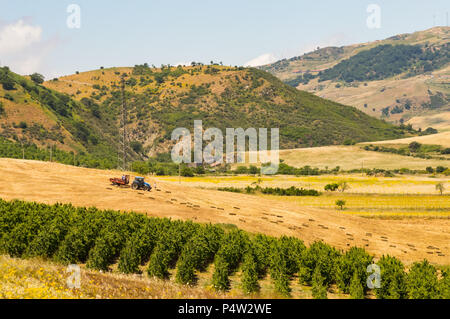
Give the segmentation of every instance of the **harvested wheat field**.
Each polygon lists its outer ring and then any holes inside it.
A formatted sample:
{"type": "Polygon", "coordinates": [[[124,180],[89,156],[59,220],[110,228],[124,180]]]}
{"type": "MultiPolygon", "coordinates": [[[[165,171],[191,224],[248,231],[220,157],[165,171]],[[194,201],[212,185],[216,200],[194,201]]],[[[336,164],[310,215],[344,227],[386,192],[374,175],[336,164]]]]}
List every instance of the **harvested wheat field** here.
{"type": "MultiPolygon", "coordinates": [[[[94,206],[101,209],[110,209],[141,212],[150,216],[165,217],[202,222],[233,224],[247,231],[264,233],[276,236],[284,234],[298,237],[308,243],[318,240],[322,240],[344,250],[350,246],[361,246],[377,256],[388,254],[395,256],[407,263],[425,258],[436,264],[450,264],[450,219],[427,219],[421,218],[394,220],[370,219],[342,213],[333,209],[314,208],[302,206],[298,202],[269,197],[230,193],[184,186],[183,183],[156,180],[159,191],[144,192],[110,186],[108,178],[121,175],[120,171],[111,171],[88,169],[46,162],[6,159],[0,159],[0,197],[7,200],[17,199],[47,203],[71,203],[77,206],[94,206]]],[[[156,179],[149,178],[152,184],[156,179]]]]}

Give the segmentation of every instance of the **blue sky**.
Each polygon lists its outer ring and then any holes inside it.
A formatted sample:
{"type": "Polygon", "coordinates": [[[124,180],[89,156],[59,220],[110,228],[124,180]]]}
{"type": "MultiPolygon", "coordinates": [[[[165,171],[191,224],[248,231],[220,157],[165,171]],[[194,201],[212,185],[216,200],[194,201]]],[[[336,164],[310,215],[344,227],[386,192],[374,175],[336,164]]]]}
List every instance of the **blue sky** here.
{"type": "Polygon", "coordinates": [[[389,1],[373,0],[321,1],[281,0],[277,1],[247,0],[208,1],[204,0],[183,1],[135,0],[126,1],[102,0],[58,0],[0,0],[0,64],[10,66],[13,71],[24,74],[38,71],[48,78],[101,67],[130,66],[146,62],[154,65],[215,61],[230,65],[258,64],[276,59],[299,55],[318,46],[341,45],[382,39],[400,33],[407,33],[427,29],[436,25],[446,25],[446,12],[450,11],[450,1],[446,0],[403,0],[389,1]],[[68,29],[66,21],[69,15],[66,11],[68,4],[78,4],[81,9],[81,29],[68,29]],[[378,4],[381,10],[379,29],[368,28],[366,22],[369,15],[366,11],[368,4],[378,4]]]}

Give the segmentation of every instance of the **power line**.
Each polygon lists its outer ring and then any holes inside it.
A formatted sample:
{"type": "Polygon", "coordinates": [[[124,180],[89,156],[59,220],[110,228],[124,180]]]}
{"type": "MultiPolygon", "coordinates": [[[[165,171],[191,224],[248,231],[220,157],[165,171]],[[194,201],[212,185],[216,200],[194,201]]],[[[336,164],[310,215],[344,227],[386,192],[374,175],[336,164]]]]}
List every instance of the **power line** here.
{"type": "Polygon", "coordinates": [[[125,93],[125,76],[123,73],[121,80],[122,103],[121,118],[121,124],[120,131],[121,129],[119,148],[118,155],[118,159],[120,159],[120,153],[122,153],[122,170],[127,170],[127,158],[128,144],[126,127],[127,119],[127,109],[125,93]]]}

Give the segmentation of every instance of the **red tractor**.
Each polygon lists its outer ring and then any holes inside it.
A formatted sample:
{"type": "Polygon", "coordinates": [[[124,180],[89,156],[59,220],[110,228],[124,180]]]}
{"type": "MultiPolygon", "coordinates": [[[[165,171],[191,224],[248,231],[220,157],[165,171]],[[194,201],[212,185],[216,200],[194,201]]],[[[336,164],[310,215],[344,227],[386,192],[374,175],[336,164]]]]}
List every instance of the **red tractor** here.
{"type": "Polygon", "coordinates": [[[123,175],[122,178],[110,178],[110,183],[111,181],[112,185],[119,186],[125,186],[129,185],[130,179],[130,175],[123,175]]]}

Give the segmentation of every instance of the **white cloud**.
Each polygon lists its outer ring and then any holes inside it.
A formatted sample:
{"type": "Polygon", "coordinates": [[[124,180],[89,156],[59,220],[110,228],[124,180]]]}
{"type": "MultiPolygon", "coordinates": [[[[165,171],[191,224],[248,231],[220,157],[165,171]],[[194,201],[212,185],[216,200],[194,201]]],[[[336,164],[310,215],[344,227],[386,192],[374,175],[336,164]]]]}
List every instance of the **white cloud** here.
{"type": "Polygon", "coordinates": [[[43,31],[40,25],[32,25],[27,19],[21,19],[7,24],[0,25],[0,60],[1,66],[7,65],[14,72],[24,75],[31,74],[35,72],[45,73],[45,61],[54,48],[59,43],[59,39],[55,37],[45,40],[43,38],[43,31]]]}
{"type": "Polygon", "coordinates": [[[12,24],[7,25],[0,29],[0,54],[13,54],[21,51],[25,49],[33,44],[41,41],[42,30],[40,26],[33,26],[27,24],[21,19],[16,22],[12,24]]]}
{"type": "Polygon", "coordinates": [[[270,53],[266,53],[259,56],[245,63],[244,66],[249,67],[254,67],[269,64],[277,61],[278,60],[276,56],[274,54],[270,53]]]}

